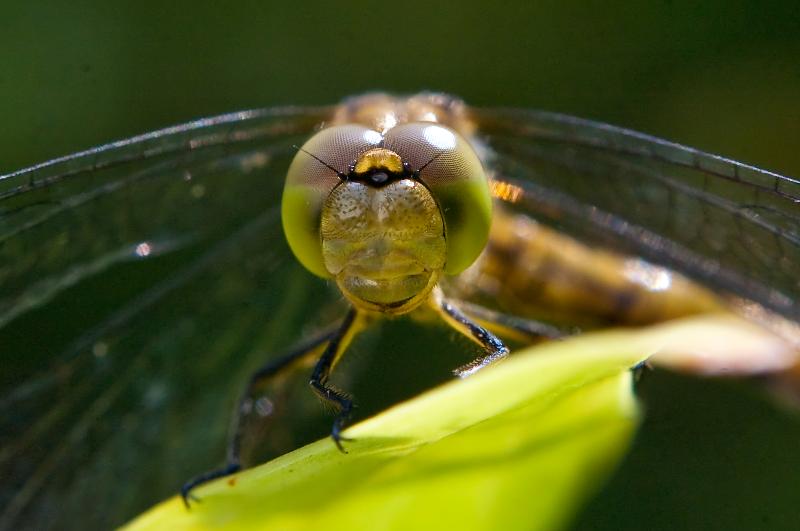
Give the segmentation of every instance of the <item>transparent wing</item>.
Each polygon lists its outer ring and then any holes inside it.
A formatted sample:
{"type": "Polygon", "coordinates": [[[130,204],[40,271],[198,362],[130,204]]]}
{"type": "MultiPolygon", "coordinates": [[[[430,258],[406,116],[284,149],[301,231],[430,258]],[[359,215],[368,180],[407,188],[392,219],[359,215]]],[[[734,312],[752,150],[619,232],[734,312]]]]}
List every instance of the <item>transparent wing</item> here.
{"type": "Polygon", "coordinates": [[[338,296],[295,264],[283,240],[279,214],[280,192],[294,149],[327,115],[328,109],[285,109],[239,113],[195,122],[105,146],[0,177],[0,348],[3,368],[0,377],[0,529],[90,529],[115,527],[156,501],[173,494],[186,478],[214,466],[223,456],[227,427],[239,386],[249,372],[308,332],[309,308],[318,308],[338,296]]]}
{"type": "Polygon", "coordinates": [[[491,164],[503,179],[512,181],[524,190],[518,206],[541,221],[580,238],[672,268],[721,291],[755,301],[791,319],[800,320],[800,181],[636,132],[573,117],[537,111],[477,109],[474,113],[485,139],[495,154],[491,164]]]}

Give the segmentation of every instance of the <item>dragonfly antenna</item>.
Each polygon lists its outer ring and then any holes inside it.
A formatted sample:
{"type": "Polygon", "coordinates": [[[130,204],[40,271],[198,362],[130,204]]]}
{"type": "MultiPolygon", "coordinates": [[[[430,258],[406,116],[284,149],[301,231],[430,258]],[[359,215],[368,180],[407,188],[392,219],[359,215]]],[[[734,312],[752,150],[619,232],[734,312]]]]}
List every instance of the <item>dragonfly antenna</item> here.
{"type": "Polygon", "coordinates": [[[423,170],[431,163],[439,157],[443,152],[441,151],[435,155],[427,162],[418,169],[417,169],[415,173],[418,174],[423,170]]]}
{"type": "Polygon", "coordinates": [[[291,146],[299,151],[300,151],[305,153],[313,158],[337,174],[338,177],[343,180],[347,180],[347,176],[342,172],[333,167],[329,164],[323,160],[306,150],[296,145],[291,146]]]}

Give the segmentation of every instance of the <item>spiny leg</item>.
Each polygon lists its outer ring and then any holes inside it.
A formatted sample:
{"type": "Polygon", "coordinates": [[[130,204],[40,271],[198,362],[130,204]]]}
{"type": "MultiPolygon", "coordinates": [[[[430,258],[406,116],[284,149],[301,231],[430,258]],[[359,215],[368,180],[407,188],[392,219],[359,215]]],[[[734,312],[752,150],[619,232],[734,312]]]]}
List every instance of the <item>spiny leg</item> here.
{"type": "Polygon", "coordinates": [[[487,354],[453,371],[456,376],[463,378],[470,376],[479,370],[504,358],[508,355],[509,351],[500,339],[484,328],[475,323],[451,303],[445,299],[440,289],[436,287],[431,295],[430,304],[444,319],[447,323],[460,332],[477,343],[485,350],[487,354]]]}
{"type": "Polygon", "coordinates": [[[450,299],[450,304],[456,307],[479,325],[484,327],[494,333],[526,343],[530,343],[543,340],[558,340],[577,334],[580,330],[562,328],[540,321],[520,317],[504,313],[476,304],[465,301],[450,299]]]}
{"type": "Polygon", "coordinates": [[[180,493],[185,505],[189,509],[189,500],[201,501],[196,497],[190,493],[195,487],[216,479],[230,475],[241,470],[241,460],[240,456],[242,439],[244,435],[244,419],[249,409],[248,405],[255,390],[264,385],[274,378],[304,362],[309,358],[316,356],[324,345],[333,341],[339,332],[339,327],[324,331],[310,340],[299,345],[289,353],[267,363],[252,374],[246,388],[239,401],[234,415],[227,448],[225,466],[199,475],[186,482],[180,489],[180,493]]]}
{"type": "Polygon", "coordinates": [[[351,308],[335,337],[330,340],[325,351],[316,364],[310,382],[312,388],[320,398],[334,406],[338,411],[331,430],[331,436],[340,451],[347,453],[342,444],[341,432],[352,414],[353,400],[345,393],[328,384],[328,380],[332,370],[356,334],[364,328],[368,319],[366,315],[351,308]]]}

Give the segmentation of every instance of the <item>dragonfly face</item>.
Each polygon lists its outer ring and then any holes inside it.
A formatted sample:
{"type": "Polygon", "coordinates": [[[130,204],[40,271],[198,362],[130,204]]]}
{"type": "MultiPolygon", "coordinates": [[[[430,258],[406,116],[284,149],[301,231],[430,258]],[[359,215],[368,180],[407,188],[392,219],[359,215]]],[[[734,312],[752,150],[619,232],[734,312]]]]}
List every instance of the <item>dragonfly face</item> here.
{"type": "Polygon", "coordinates": [[[386,313],[405,313],[421,305],[436,284],[442,272],[457,274],[475,260],[487,239],[491,215],[491,206],[487,178],[480,161],[468,142],[452,129],[434,122],[413,122],[392,127],[383,133],[365,126],[350,124],[326,128],[312,137],[298,152],[288,172],[282,207],[283,226],[290,246],[300,261],[311,271],[323,277],[333,277],[344,294],[354,305],[365,310],[386,313]]]}
{"type": "MultiPolygon", "coordinates": [[[[242,112],[194,122],[93,149],[0,177],[0,343],[4,358],[0,407],[0,478],[0,528],[113,527],[168,494],[190,474],[215,462],[231,409],[219,397],[235,397],[248,372],[299,338],[303,324],[339,297],[309,278],[286,249],[278,203],[292,200],[284,179],[295,163],[318,168],[321,180],[298,194],[314,208],[284,208],[284,224],[292,250],[306,268],[347,288],[362,278],[378,280],[391,261],[406,274],[431,269],[428,284],[466,267],[484,245],[486,216],[468,217],[451,200],[467,193],[420,180],[437,205],[435,216],[423,192],[414,200],[415,230],[432,238],[424,250],[404,248],[402,234],[391,233],[389,243],[376,237],[378,219],[343,236],[321,225],[326,203],[328,218],[337,222],[344,209],[333,204],[332,189],[346,187],[339,175],[292,146],[299,145],[343,173],[401,123],[437,123],[469,141],[496,182],[504,183],[500,209],[547,225],[585,241],[669,267],[727,297],[743,298],[791,323],[800,320],[800,183],[796,180],[640,134],[566,116],[523,110],[470,109],[454,98],[434,95],[400,100],[376,94],[371,105],[349,101],[333,108],[288,108],[242,112]],[[372,130],[362,147],[337,160],[336,151],[307,145],[322,125],[372,130]],[[438,225],[446,237],[443,263],[438,225]],[[358,255],[365,240],[374,253],[358,255]],[[127,483],[108,481],[124,474],[127,483]]],[[[524,318],[513,296],[540,283],[541,277],[524,276],[554,270],[534,267],[485,268],[471,285],[447,286],[449,295],[465,297],[476,287],[478,300],[524,318]]],[[[515,237],[490,242],[495,265],[518,264],[525,232],[509,222],[502,234],[515,237]]],[[[341,195],[341,201],[381,202],[386,192],[379,187],[341,195]]],[[[383,145],[415,170],[431,158],[383,145]]],[[[384,300],[364,291],[351,297],[384,304],[419,289],[421,282],[384,300]]],[[[587,282],[587,293],[610,292],[619,309],[627,299],[587,282]]],[[[374,153],[364,157],[368,169],[381,170],[381,156],[374,153]]],[[[574,261],[599,269],[592,256],[574,261]]]]}
{"type": "Polygon", "coordinates": [[[443,222],[435,201],[426,187],[411,179],[403,179],[377,189],[359,182],[346,183],[334,189],[324,203],[320,232],[323,258],[327,271],[336,278],[337,285],[354,305],[369,310],[395,313],[410,311],[424,301],[437,282],[445,261],[446,248],[443,222]]]}

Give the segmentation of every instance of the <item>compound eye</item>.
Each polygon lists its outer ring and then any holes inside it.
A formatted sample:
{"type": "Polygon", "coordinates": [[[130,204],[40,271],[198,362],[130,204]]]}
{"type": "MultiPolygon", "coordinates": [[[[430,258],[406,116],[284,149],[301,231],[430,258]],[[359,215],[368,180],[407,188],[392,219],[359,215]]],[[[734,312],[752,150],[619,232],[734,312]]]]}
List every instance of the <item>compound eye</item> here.
{"type": "Polygon", "coordinates": [[[438,204],[444,221],[447,251],[444,273],[457,274],[467,268],[479,255],[487,242],[491,218],[491,200],[486,173],[476,153],[468,141],[451,129],[436,123],[421,122],[400,125],[389,130],[384,137],[384,147],[397,153],[411,171],[418,171],[418,177],[431,191],[438,204]]]}
{"type": "Polygon", "coordinates": [[[320,231],[320,222],[323,203],[335,186],[341,182],[341,177],[348,173],[350,165],[364,152],[379,145],[383,139],[379,132],[357,125],[343,125],[323,129],[308,140],[296,154],[288,170],[282,200],[282,224],[289,246],[302,265],[318,276],[327,277],[332,276],[325,268],[322,253],[320,231]]]}

